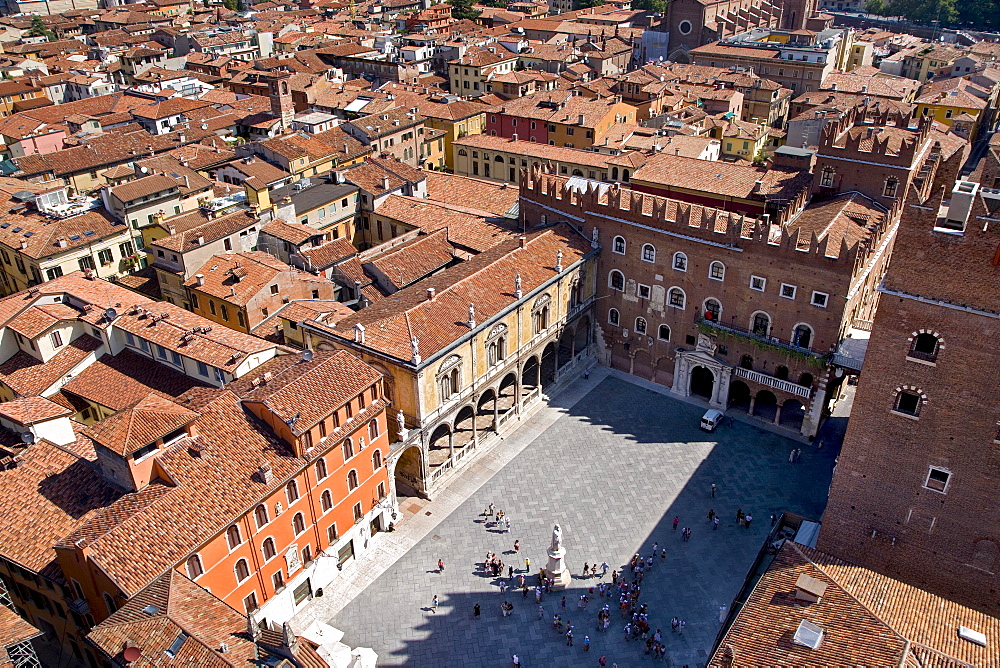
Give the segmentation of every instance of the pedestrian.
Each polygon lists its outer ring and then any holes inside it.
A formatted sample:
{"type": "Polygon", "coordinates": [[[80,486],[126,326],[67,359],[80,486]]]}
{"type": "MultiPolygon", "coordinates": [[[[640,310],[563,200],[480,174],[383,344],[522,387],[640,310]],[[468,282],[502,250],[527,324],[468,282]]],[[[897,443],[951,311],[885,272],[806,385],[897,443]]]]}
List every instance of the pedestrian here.
{"type": "Polygon", "coordinates": [[[795,460],[796,462],[800,461],[802,452],[801,448],[797,449],[796,450],[795,460]]]}
{"type": "Polygon", "coordinates": [[[520,666],[520,662],[519,658],[517,654],[514,654],[512,658],[514,668],[519,668],[520,666]]]}
{"type": "Polygon", "coordinates": [[[790,462],[788,463],[793,463],[795,460],[796,449],[793,448],[790,453],[788,461],[790,462]]]}
{"type": "Polygon", "coordinates": [[[432,612],[436,614],[439,604],[439,599],[438,595],[434,594],[432,601],[432,612]]]}
{"type": "Polygon", "coordinates": [[[515,540],[514,545],[514,552],[519,554],[520,546],[519,540],[515,540]]]}
{"type": "Polygon", "coordinates": [[[609,566],[605,561],[601,563],[602,573],[602,577],[606,577],[609,566]]]}
{"type": "Polygon", "coordinates": [[[667,549],[663,548],[661,550],[661,560],[665,560],[666,558],[666,550],[667,549]]]}
{"type": "Polygon", "coordinates": [[[742,523],[744,515],[742,509],[738,509],[737,512],[736,517],[738,525],[742,525],[742,523]]]}
{"type": "Polygon", "coordinates": [[[710,509],[708,513],[708,519],[711,523],[712,522],[715,516],[714,509],[710,509]]]}
{"type": "Polygon", "coordinates": [[[512,578],[513,576],[514,567],[511,565],[509,565],[508,568],[508,578],[512,578]]]}
{"type": "Polygon", "coordinates": [[[572,626],[567,629],[566,636],[566,642],[567,646],[573,646],[573,635],[572,626]]]}
{"type": "Polygon", "coordinates": [[[502,579],[499,585],[501,596],[505,593],[507,586],[506,582],[502,579]]]}
{"type": "Polygon", "coordinates": [[[711,488],[711,497],[715,499],[717,487],[715,483],[712,483],[711,488]]]}
{"type": "Polygon", "coordinates": [[[585,652],[588,652],[590,648],[590,641],[589,636],[585,635],[583,643],[583,647],[585,652]]]}
{"type": "Polygon", "coordinates": [[[442,559],[439,559],[437,563],[439,573],[443,573],[445,565],[442,559]]]}
{"type": "Polygon", "coordinates": [[[525,572],[530,572],[530,559],[526,557],[525,560],[525,572]]]}
{"type": "Polygon", "coordinates": [[[479,619],[481,610],[480,609],[480,604],[476,603],[473,610],[474,619],[477,620],[479,619]]]}
{"type": "Polygon", "coordinates": [[[493,514],[494,516],[495,509],[495,504],[491,502],[488,507],[488,515],[492,516],[493,514]]]}
{"type": "Polygon", "coordinates": [[[718,527],[720,523],[720,520],[718,516],[716,516],[713,521],[713,530],[717,530],[718,527]]]}
{"type": "Polygon", "coordinates": [[[772,513],[770,517],[772,527],[776,525],[777,518],[776,514],[772,513]]]}
{"type": "Polygon", "coordinates": [[[749,530],[750,526],[752,520],[752,516],[748,513],[745,517],[744,522],[744,526],[749,530]]]}
{"type": "Polygon", "coordinates": [[[566,598],[564,594],[561,599],[560,604],[561,608],[566,609],[566,598]]]}
{"type": "Polygon", "coordinates": [[[544,614],[544,608],[542,605],[538,605],[538,619],[540,620],[543,618],[544,614]]]}
{"type": "Polygon", "coordinates": [[[585,380],[589,380],[590,372],[588,368],[584,373],[584,378],[585,380]]]}
{"type": "Polygon", "coordinates": [[[679,634],[683,634],[684,629],[686,626],[686,621],[682,619],[679,622],[679,634]]]}
{"type": "Polygon", "coordinates": [[[679,523],[679,517],[675,516],[672,523],[673,525],[673,530],[676,531],[679,523]]]}
{"type": "Polygon", "coordinates": [[[602,668],[606,666],[606,656],[601,656],[599,659],[599,664],[602,668]]]}
{"type": "Polygon", "coordinates": [[[589,573],[589,562],[585,562],[585,564],[583,568],[583,577],[587,577],[589,573]]]}
{"type": "Polygon", "coordinates": [[[658,543],[654,542],[652,549],[652,554],[655,556],[658,550],[658,543]]]}

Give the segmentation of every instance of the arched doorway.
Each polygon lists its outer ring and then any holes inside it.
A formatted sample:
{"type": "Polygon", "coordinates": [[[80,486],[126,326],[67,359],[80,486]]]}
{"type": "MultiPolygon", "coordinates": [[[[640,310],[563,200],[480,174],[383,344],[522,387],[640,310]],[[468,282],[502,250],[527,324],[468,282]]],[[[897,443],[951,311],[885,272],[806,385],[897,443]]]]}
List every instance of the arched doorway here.
{"type": "Polygon", "coordinates": [[[800,375],[799,381],[799,385],[806,387],[811,387],[814,381],[814,377],[811,373],[805,372],[800,375]]]}
{"type": "Polygon", "coordinates": [[[668,387],[673,385],[674,371],[675,362],[673,358],[669,356],[663,356],[656,361],[654,370],[653,381],[657,383],[668,387]]]}
{"type": "Polygon", "coordinates": [[[573,358],[573,350],[574,340],[573,333],[570,329],[565,329],[562,334],[559,340],[559,345],[557,358],[558,366],[560,369],[571,362],[573,358]]]}
{"type": "Polygon", "coordinates": [[[744,369],[753,370],[753,359],[749,354],[744,354],[740,360],[739,366],[744,369]]]}
{"type": "Polygon", "coordinates": [[[630,371],[631,361],[629,354],[629,343],[614,344],[611,351],[611,364],[612,368],[626,372],[630,371]]]}
{"type": "Polygon", "coordinates": [[[704,366],[697,366],[691,371],[690,378],[690,393],[696,395],[711,399],[713,395],[715,380],[713,372],[704,366]]]}
{"type": "Polygon", "coordinates": [[[779,365],[775,371],[775,377],[781,380],[787,380],[789,377],[789,371],[788,367],[783,365],[779,365]]]}
{"type": "Polygon", "coordinates": [[[477,429],[480,432],[491,431],[495,430],[495,421],[497,406],[497,397],[495,392],[491,388],[483,393],[478,402],[476,419],[477,429]]]}
{"type": "Polygon", "coordinates": [[[450,426],[446,423],[441,423],[433,432],[429,442],[428,462],[431,468],[440,466],[449,459],[451,454],[452,436],[452,432],[450,426]]]}
{"type": "Polygon", "coordinates": [[[555,380],[556,364],[556,346],[555,342],[551,342],[543,349],[541,365],[541,384],[543,388],[548,386],[555,380]]]}
{"type": "Polygon", "coordinates": [[[522,392],[526,393],[538,386],[540,379],[540,368],[538,358],[533,356],[524,364],[521,376],[522,392]]]}
{"type": "Polygon", "coordinates": [[[517,382],[516,377],[513,373],[509,373],[504,377],[499,386],[499,390],[497,402],[497,408],[500,415],[505,414],[514,407],[517,402],[517,382]]]}
{"type": "Polygon", "coordinates": [[[574,337],[574,351],[577,356],[585,351],[590,342],[590,324],[589,317],[583,317],[576,325],[574,337]]]}
{"type": "Polygon", "coordinates": [[[653,364],[651,356],[648,350],[642,349],[637,350],[633,360],[632,371],[633,375],[645,379],[652,379],[653,373],[653,364]]]}
{"type": "Polygon", "coordinates": [[[403,452],[396,463],[394,477],[397,497],[402,496],[421,496],[423,488],[422,456],[419,446],[413,445],[403,452]]]}
{"type": "Polygon", "coordinates": [[[751,391],[749,387],[745,382],[739,380],[735,380],[731,382],[729,390],[729,408],[743,412],[749,412],[751,397],[751,391]]]}
{"type": "Polygon", "coordinates": [[[456,417],[453,435],[453,444],[456,449],[464,447],[472,441],[474,436],[474,430],[473,423],[475,418],[473,406],[469,405],[465,405],[458,413],[456,417]]]}
{"type": "Polygon", "coordinates": [[[805,408],[801,401],[794,399],[790,399],[785,401],[782,405],[779,421],[780,425],[796,430],[800,430],[805,416],[805,408]]]}
{"type": "Polygon", "coordinates": [[[753,415],[769,421],[773,421],[777,413],[777,399],[773,392],[765,390],[758,393],[755,398],[754,404],[753,415]]]}

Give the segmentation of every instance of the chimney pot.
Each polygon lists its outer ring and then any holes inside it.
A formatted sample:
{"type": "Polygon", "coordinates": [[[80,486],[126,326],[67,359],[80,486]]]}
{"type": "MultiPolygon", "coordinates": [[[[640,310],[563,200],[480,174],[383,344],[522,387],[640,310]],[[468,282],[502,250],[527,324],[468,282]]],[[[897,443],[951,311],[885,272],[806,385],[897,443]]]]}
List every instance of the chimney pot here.
{"type": "Polygon", "coordinates": [[[520,247],[522,249],[526,247],[526,237],[522,235],[522,236],[519,237],[519,241],[520,247]]]}
{"type": "Polygon", "coordinates": [[[196,282],[196,286],[203,286],[205,282],[204,275],[199,273],[195,275],[196,282]]]}
{"type": "Polygon", "coordinates": [[[435,288],[427,288],[426,293],[428,302],[429,301],[434,301],[436,296],[436,292],[435,288]]]}

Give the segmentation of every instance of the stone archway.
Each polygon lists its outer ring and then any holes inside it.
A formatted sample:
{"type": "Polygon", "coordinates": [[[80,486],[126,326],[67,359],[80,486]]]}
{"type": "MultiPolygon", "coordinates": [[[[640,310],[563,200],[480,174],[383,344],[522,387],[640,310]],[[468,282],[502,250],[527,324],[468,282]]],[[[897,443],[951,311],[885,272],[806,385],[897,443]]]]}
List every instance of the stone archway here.
{"type": "Polygon", "coordinates": [[[735,380],[731,382],[729,392],[729,408],[743,412],[748,413],[750,409],[752,395],[749,386],[744,382],[740,380],[735,380]]]}
{"type": "Polygon", "coordinates": [[[782,403],[779,420],[779,424],[797,431],[801,429],[805,414],[805,408],[802,402],[796,399],[789,399],[782,403]]]}
{"type": "Polygon", "coordinates": [[[512,409],[517,403],[517,380],[514,373],[508,373],[502,380],[499,386],[497,401],[497,409],[499,414],[503,415],[512,409]]]}
{"type": "Polygon", "coordinates": [[[653,381],[659,384],[667,386],[672,386],[674,377],[674,360],[668,356],[663,356],[656,360],[653,375],[653,381]]]}
{"type": "Polygon", "coordinates": [[[455,419],[455,423],[453,433],[453,444],[456,449],[465,447],[473,441],[476,430],[474,426],[475,418],[475,412],[472,405],[467,405],[460,409],[455,419]]]}
{"type": "Polygon", "coordinates": [[[559,344],[557,356],[557,365],[560,369],[571,362],[574,356],[574,332],[567,327],[563,332],[559,339],[559,344]]]}
{"type": "Polygon", "coordinates": [[[754,399],[753,411],[753,415],[769,421],[774,421],[777,414],[777,398],[774,393],[768,390],[764,390],[757,393],[754,399]]]}
{"type": "Polygon", "coordinates": [[[522,391],[526,393],[538,386],[540,382],[540,368],[539,361],[537,356],[531,356],[525,363],[522,369],[521,378],[522,391]]]}
{"type": "Polygon", "coordinates": [[[488,389],[482,395],[477,403],[476,420],[477,430],[481,433],[487,431],[495,431],[496,427],[496,421],[498,409],[496,392],[492,389],[488,389]]]}
{"type": "Polygon", "coordinates": [[[709,399],[713,398],[715,386],[715,376],[713,372],[705,366],[694,366],[690,374],[690,393],[696,395],[709,399]]]}
{"type": "Polygon", "coordinates": [[[649,351],[645,349],[637,349],[633,358],[632,369],[632,374],[643,379],[652,379],[653,375],[653,362],[649,351]]]}
{"type": "Polygon", "coordinates": [[[429,446],[428,451],[428,463],[430,467],[435,468],[442,465],[450,458],[452,453],[453,435],[450,425],[447,423],[442,423],[435,428],[428,442],[429,446]]]}
{"type": "Polygon", "coordinates": [[[394,483],[397,497],[404,496],[423,496],[424,485],[423,458],[419,445],[413,445],[405,450],[397,460],[394,471],[394,483]]]}
{"type": "Polygon", "coordinates": [[[548,386],[555,380],[556,374],[556,357],[557,355],[555,342],[551,342],[544,347],[542,355],[540,373],[541,385],[543,388],[548,386]]]}
{"type": "Polygon", "coordinates": [[[574,335],[574,351],[575,355],[579,355],[586,350],[590,342],[590,329],[591,325],[589,317],[585,316],[577,323],[574,335]]]}

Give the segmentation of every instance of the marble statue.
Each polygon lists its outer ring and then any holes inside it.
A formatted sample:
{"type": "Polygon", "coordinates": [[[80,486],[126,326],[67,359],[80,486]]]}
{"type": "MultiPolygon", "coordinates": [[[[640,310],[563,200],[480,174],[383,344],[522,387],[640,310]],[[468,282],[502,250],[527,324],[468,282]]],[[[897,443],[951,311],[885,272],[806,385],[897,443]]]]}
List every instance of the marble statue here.
{"type": "Polygon", "coordinates": [[[550,547],[550,551],[556,553],[561,551],[561,546],[562,534],[560,526],[556,524],[553,529],[552,535],[552,539],[550,547]]]}

